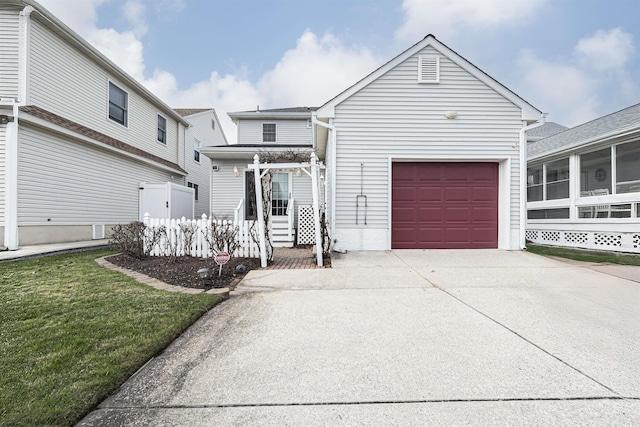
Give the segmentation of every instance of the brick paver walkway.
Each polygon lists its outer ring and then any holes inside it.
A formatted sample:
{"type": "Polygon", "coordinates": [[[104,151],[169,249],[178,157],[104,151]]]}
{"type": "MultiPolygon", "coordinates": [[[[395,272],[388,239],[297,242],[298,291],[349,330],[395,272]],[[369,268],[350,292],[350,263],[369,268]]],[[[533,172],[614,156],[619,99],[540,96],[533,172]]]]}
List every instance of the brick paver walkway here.
{"type": "Polygon", "coordinates": [[[316,258],[313,256],[311,248],[290,248],[276,247],[274,250],[274,259],[273,263],[265,268],[269,270],[282,269],[308,269],[323,268],[316,265],[316,258]]]}

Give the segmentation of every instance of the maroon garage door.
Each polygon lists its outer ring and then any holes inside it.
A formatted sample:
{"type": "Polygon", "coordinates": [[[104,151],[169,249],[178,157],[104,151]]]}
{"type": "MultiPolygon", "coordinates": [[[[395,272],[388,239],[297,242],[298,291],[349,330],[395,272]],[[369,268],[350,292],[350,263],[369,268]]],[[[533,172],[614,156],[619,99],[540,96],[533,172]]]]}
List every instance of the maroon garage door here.
{"type": "Polygon", "coordinates": [[[469,248],[497,248],[498,226],[498,163],[392,163],[392,249],[446,249],[469,248]]]}

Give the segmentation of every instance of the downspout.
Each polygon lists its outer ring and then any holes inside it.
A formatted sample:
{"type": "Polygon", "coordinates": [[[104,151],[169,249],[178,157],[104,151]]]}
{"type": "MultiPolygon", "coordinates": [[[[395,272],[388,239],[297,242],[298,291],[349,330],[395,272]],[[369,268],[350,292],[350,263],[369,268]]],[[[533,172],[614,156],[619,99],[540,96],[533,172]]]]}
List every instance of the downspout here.
{"type": "Polygon", "coordinates": [[[527,178],[527,145],[526,132],[543,125],[546,123],[546,117],[548,113],[542,113],[541,118],[536,122],[530,125],[526,125],[522,127],[519,133],[520,163],[520,225],[519,229],[520,233],[520,249],[522,250],[526,248],[526,241],[525,237],[526,225],[526,211],[527,198],[526,194],[527,178]]]}
{"type": "MultiPolygon", "coordinates": [[[[328,124],[318,120],[315,111],[312,115],[312,123],[323,127],[329,130],[331,136],[327,142],[327,150],[329,147],[329,143],[331,143],[331,157],[330,161],[331,167],[331,198],[329,202],[331,210],[330,221],[330,236],[334,236],[335,226],[335,218],[336,178],[335,174],[336,166],[336,127],[332,124],[328,124]]],[[[314,146],[317,146],[317,133],[314,132],[314,146]]],[[[327,169],[325,173],[325,183],[328,178],[329,169],[327,169]]],[[[329,163],[325,158],[325,164],[329,163]]],[[[332,119],[330,119],[331,123],[332,119]]],[[[325,197],[326,199],[326,192],[325,197]]]]}

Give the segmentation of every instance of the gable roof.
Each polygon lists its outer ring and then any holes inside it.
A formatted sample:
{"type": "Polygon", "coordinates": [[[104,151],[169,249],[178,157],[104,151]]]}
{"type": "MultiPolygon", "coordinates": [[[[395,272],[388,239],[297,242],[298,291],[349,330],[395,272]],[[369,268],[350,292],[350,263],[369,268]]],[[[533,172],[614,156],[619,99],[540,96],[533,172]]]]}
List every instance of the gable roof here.
{"type": "Polygon", "coordinates": [[[418,52],[428,46],[432,47],[448,58],[459,66],[484,83],[517,106],[521,108],[522,112],[522,119],[531,122],[535,122],[541,118],[542,112],[533,106],[470,62],[442,43],[431,34],[429,34],[422,40],[400,54],[320,107],[317,111],[318,118],[330,118],[335,116],[335,107],[369,84],[418,52]]]}
{"type": "Polygon", "coordinates": [[[230,118],[235,121],[239,119],[266,119],[289,118],[310,118],[312,112],[316,111],[319,107],[290,107],[286,108],[282,108],[247,111],[233,112],[228,113],[230,118]]]}
{"type": "Polygon", "coordinates": [[[580,125],[544,139],[532,143],[528,145],[528,158],[539,157],[572,148],[587,143],[622,134],[631,131],[640,130],[640,103],[580,125]]]}
{"type": "Polygon", "coordinates": [[[188,116],[205,112],[211,111],[214,109],[212,108],[203,108],[199,109],[193,108],[185,108],[183,109],[179,108],[175,108],[174,111],[178,113],[180,116],[184,117],[188,116]]]}
{"type": "Polygon", "coordinates": [[[546,122],[542,125],[534,128],[527,131],[527,137],[528,141],[536,141],[541,139],[546,138],[569,129],[568,127],[559,124],[554,122],[546,122]]]}

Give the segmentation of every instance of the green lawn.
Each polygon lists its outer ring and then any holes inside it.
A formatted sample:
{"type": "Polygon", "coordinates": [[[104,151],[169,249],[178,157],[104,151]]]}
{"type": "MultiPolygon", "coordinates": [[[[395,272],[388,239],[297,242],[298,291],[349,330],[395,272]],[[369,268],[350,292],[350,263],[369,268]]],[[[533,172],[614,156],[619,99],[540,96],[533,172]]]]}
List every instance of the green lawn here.
{"type": "Polygon", "coordinates": [[[156,290],[123,275],[98,266],[93,259],[113,252],[101,250],[12,262],[0,263],[0,425],[15,426],[71,425],[116,388],[150,358],[166,347],[170,342],[204,313],[220,301],[219,297],[207,294],[189,295],[156,290]]]}
{"type": "Polygon", "coordinates": [[[587,262],[606,263],[640,266],[640,256],[632,254],[621,254],[610,252],[600,252],[575,249],[558,247],[542,246],[527,243],[527,251],[541,255],[554,256],[587,262]]]}

